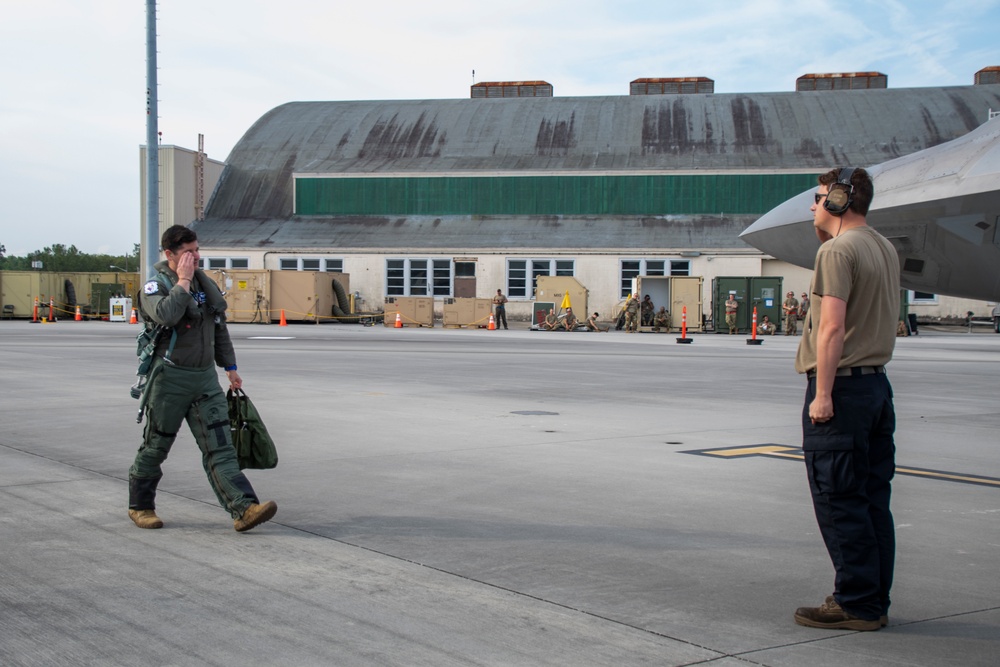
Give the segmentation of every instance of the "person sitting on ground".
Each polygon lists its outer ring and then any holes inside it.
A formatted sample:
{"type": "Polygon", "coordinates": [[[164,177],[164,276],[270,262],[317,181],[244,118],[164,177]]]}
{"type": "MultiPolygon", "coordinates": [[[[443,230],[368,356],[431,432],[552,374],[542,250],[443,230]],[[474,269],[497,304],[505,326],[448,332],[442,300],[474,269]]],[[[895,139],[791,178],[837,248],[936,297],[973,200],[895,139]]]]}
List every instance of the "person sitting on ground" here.
{"type": "Polygon", "coordinates": [[[555,314],[554,309],[550,309],[546,316],[544,321],[541,326],[545,330],[555,330],[558,325],[558,319],[555,314]]]}
{"type": "Polygon", "coordinates": [[[595,312],[586,320],[586,326],[589,331],[601,331],[605,332],[609,331],[610,327],[604,328],[602,329],[597,323],[599,313],[595,312]]]}
{"type": "Polygon", "coordinates": [[[776,332],[776,325],[770,321],[768,315],[764,315],[761,321],[758,325],[758,334],[763,334],[774,335],[776,332]]]}
{"type": "Polygon", "coordinates": [[[654,317],[655,305],[651,300],[650,295],[646,294],[641,304],[641,326],[651,326],[654,317]]]}
{"type": "Polygon", "coordinates": [[[573,331],[576,327],[578,323],[577,316],[573,313],[572,308],[567,308],[566,313],[561,323],[562,327],[567,331],[573,331]]]}
{"type": "Polygon", "coordinates": [[[669,332],[670,328],[670,314],[666,310],[664,306],[661,306],[653,318],[653,331],[657,332],[661,331],[665,332],[669,332]]]}

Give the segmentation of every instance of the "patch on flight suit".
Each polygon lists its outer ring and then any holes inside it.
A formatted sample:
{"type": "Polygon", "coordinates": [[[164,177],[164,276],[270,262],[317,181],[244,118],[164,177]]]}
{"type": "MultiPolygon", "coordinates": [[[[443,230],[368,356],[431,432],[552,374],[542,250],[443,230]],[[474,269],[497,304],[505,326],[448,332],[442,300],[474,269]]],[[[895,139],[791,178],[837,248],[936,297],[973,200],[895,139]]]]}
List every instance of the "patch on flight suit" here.
{"type": "Polygon", "coordinates": [[[159,283],[155,280],[147,282],[144,286],[144,294],[154,294],[158,293],[159,289],[159,283]]]}

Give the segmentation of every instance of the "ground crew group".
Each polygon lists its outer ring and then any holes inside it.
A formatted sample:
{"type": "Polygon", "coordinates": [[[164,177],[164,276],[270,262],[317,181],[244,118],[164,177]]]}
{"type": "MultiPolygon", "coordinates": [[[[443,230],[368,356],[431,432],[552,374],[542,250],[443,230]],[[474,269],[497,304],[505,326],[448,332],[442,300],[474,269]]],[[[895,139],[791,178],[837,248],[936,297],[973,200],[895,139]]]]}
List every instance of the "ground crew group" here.
{"type": "Polygon", "coordinates": [[[668,332],[670,328],[670,314],[663,305],[657,310],[649,295],[645,295],[641,303],[636,295],[629,294],[623,309],[624,325],[626,333],[635,333],[639,326],[651,327],[654,332],[664,331],[668,332]]]}
{"type": "MultiPolygon", "coordinates": [[[[786,336],[797,335],[798,320],[804,320],[808,314],[809,306],[809,296],[805,291],[801,295],[801,301],[795,298],[794,291],[789,290],[782,305],[784,332],[786,336]]],[[[731,292],[725,302],[725,319],[729,334],[738,334],[738,322],[737,318],[739,307],[739,303],[735,293],[731,292]]],[[[768,315],[763,315],[761,320],[757,325],[757,334],[775,335],[777,328],[770,320],[768,315]]]]}

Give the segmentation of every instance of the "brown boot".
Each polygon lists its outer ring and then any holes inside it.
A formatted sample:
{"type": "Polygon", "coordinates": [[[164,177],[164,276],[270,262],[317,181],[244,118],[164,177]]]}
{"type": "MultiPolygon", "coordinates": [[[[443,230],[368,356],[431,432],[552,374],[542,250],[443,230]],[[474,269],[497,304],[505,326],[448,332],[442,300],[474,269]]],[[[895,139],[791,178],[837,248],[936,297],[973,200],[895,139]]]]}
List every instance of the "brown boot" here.
{"type": "Polygon", "coordinates": [[[271,519],[276,514],[277,506],[273,500],[262,504],[251,504],[244,512],[241,517],[234,521],[234,529],[238,532],[242,532],[247,531],[271,519]]]}
{"type": "Polygon", "coordinates": [[[809,627],[832,629],[843,629],[861,631],[877,631],[882,627],[880,619],[870,620],[863,619],[845,611],[832,596],[828,596],[822,605],[818,608],[806,607],[798,608],[794,615],[794,619],[797,624],[809,627]]]}
{"type": "Polygon", "coordinates": [[[141,510],[128,509],[129,518],[140,528],[147,529],[160,529],[163,525],[162,520],[158,518],[154,510],[151,509],[141,510]]]}

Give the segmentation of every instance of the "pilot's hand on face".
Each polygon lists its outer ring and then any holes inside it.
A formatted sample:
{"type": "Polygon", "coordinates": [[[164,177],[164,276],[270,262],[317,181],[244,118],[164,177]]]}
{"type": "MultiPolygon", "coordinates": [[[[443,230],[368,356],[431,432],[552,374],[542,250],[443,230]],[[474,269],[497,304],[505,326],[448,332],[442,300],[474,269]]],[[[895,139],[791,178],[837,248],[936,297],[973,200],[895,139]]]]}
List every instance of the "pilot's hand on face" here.
{"type": "Polygon", "coordinates": [[[177,269],[178,280],[191,280],[193,277],[195,272],[196,264],[194,253],[190,252],[185,252],[178,258],[177,269]]]}

